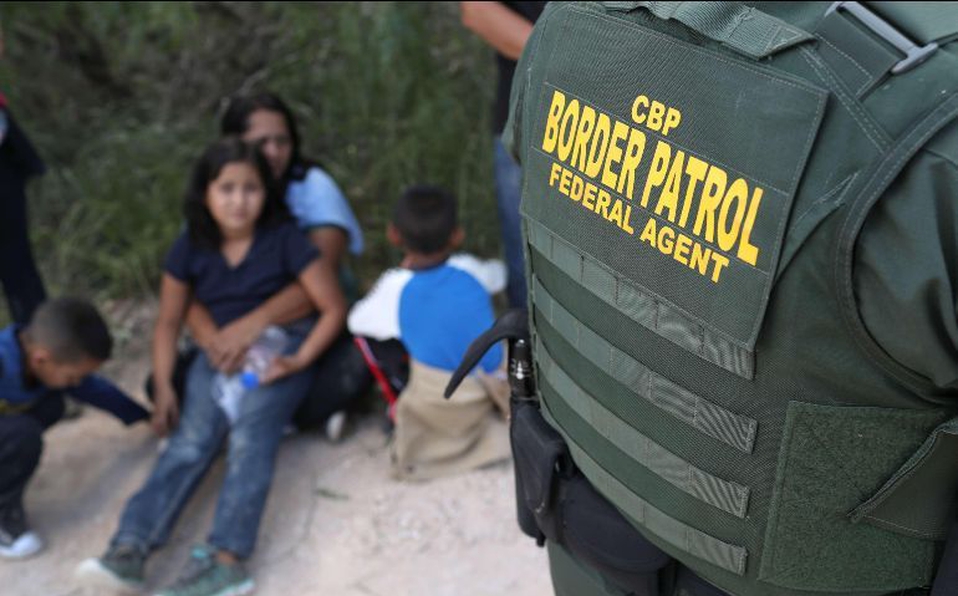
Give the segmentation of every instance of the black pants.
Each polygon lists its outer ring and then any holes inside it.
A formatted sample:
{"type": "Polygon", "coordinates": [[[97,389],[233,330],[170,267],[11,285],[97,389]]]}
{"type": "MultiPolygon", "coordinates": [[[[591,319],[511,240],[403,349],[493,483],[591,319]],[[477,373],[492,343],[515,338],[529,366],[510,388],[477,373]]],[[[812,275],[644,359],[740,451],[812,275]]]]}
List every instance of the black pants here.
{"type": "Polygon", "coordinates": [[[62,396],[57,393],[41,399],[39,403],[23,414],[8,416],[0,416],[0,511],[12,507],[22,507],[23,493],[39,462],[43,447],[42,433],[57,421],[63,414],[64,404],[62,396]]]}
{"type": "Polygon", "coordinates": [[[46,293],[33,258],[28,237],[25,188],[25,180],[8,164],[0,162],[0,256],[0,278],[11,314],[15,322],[22,325],[27,323],[34,310],[46,299],[46,293]]]}
{"type": "Polygon", "coordinates": [[[362,397],[372,384],[372,377],[360,353],[353,342],[352,337],[349,333],[343,333],[314,364],[315,375],[309,390],[294,415],[292,420],[299,429],[307,429],[322,425],[334,412],[350,409],[362,397]]]}

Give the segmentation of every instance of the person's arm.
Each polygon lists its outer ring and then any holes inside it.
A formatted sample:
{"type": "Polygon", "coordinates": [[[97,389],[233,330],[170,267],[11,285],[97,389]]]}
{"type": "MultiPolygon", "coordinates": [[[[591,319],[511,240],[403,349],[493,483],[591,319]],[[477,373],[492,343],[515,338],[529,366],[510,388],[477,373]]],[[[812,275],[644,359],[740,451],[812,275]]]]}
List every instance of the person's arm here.
{"type": "Polygon", "coordinates": [[[194,300],[190,305],[187,315],[187,325],[197,345],[205,352],[213,367],[226,372],[234,372],[239,369],[248,349],[269,325],[289,323],[306,316],[313,311],[313,305],[307,293],[297,281],[287,286],[251,312],[229,323],[221,329],[217,327],[207,309],[194,300]]]}
{"type": "Polygon", "coordinates": [[[87,375],[76,387],[70,388],[67,392],[76,399],[108,412],[127,425],[150,418],[149,412],[118,387],[105,378],[98,375],[87,375]]]}
{"type": "Polygon", "coordinates": [[[218,367],[223,356],[215,349],[215,340],[219,330],[208,309],[194,299],[189,304],[186,316],[186,324],[191,336],[196,344],[205,352],[213,365],[218,367]]]}
{"type": "Polygon", "coordinates": [[[522,16],[498,2],[469,1],[460,3],[461,20],[463,25],[478,35],[501,54],[512,60],[518,60],[533,29],[533,24],[522,16]]]}
{"type": "Polygon", "coordinates": [[[311,363],[331,345],[342,331],[346,319],[347,305],[332,268],[320,259],[315,259],[301,271],[298,278],[300,283],[306,291],[315,307],[322,315],[296,353],[290,356],[276,358],[264,378],[264,382],[270,382],[303,369],[311,363]]]}
{"type": "Polygon", "coordinates": [[[338,272],[341,265],[342,260],[348,249],[349,237],[346,231],[336,226],[322,226],[312,229],[309,233],[309,239],[319,250],[322,258],[329,264],[334,272],[338,272]]]}
{"type": "Polygon", "coordinates": [[[154,375],[153,380],[154,386],[155,406],[151,421],[153,428],[159,435],[164,436],[176,425],[178,418],[177,398],[172,382],[172,378],[176,356],[176,346],[179,334],[191,296],[189,285],[164,272],[161,284],[159,310],[154,330],[152,353],[154,375]]]}
{"type": "Polygon", "coordinates": [[[348,329],[353,334],[382,341],[400,338],[399,319],[399,303],[403,288],[412,276],[411,271],[404,269],[390,269],[383,274],[369,292],[353,306],[348,315],[348,329]]]}
{"type": "Polygon", "coordinates": [[[450,265],[465,271],[475,278],[485,289],[489,294],[495,294],[504,290],[506,286],[507,273],[505,265],[500,259],[481,260],[472,255],[462,253],[454,255],[447,261],[450,265]]]}

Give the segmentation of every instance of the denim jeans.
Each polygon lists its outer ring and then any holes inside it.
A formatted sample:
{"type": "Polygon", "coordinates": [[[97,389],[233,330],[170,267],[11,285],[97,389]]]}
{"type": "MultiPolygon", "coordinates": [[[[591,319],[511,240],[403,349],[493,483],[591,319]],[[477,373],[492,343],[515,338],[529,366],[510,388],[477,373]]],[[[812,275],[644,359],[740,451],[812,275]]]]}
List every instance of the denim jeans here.
{"type": "MultiPolygon", "coordinates": [[[[310,384],[312,368],[249,391],[240,402],[239,415],[232,428],[223,412],[213,399],[212,390],[216,373],[202,351],[191,366],[188,374],[180,421],[144,486],[127,503],[112,544],[134,545],[145,553],[165,544],[180,512],[217,454],[222,441],[228,436],[226,476],[220,490],[212,530],[207,541],[213,546],[245,559],[252,553],[273,474],[276,455],[283,431],[310,384]]],[[[304,337],[291,337],[292,346],[286,352],[295,351],[304,337]]]]}
{"type": "Polygon", "coordinates": [[[523,245],[521,234],[521,218],[519,210],[521,195],[521,169],[505,149],[500,137],[496,136],[495,141],[494,165],[498,213],[508,275],[507,292],[510,306],[518,308],[526,308],[526,290],[523,245]]]}

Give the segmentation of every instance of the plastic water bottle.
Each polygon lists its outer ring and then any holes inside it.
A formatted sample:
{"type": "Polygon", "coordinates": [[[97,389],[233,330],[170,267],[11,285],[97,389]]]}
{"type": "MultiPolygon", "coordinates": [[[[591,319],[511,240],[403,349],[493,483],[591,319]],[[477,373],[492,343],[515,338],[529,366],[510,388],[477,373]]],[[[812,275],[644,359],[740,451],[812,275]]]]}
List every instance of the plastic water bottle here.
{"type": "Polygon", "coordinates": [[[250,348],[247,352],[241,372],[231,375],[218,373],[214,379],[213,395],[216,401],[223,410],[231,424],[235,422],[239,414],[240,402],[248,391],[260,385],[261,379],[275,358],[282,355],[288,343],[288,338],[282,327],[270,326],[265,329],[263,333],[250,348]]]}

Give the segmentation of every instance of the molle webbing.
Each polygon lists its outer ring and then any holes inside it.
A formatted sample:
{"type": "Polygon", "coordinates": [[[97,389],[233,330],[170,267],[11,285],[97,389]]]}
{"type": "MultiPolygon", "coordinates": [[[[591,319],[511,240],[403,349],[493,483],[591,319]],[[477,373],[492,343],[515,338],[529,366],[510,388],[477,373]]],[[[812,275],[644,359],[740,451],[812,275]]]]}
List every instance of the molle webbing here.
{"type": "Polygon", "coordinates": [[[647,329],[706,360],[742,377],[751,378],[754,374],[754,357],[750,351],[715,333],[668,302],[656,297],[612,272],[592,257],[576,249],[532,219],[525,218],[527,238],[532,249],[594,295],[647,329]]]}
{"type": "Polygon", "coordinates": [[[624,453],[662,479],[684,492],[708,504],[741,518],[745,516],[749,493],[748,488],[717,477],[690,464],[628,425],[604,407],[557,366],[542,343],[538,341],[536,348],[539,354],[540,373],[556,391],[557,395],[572,411],[624,453]]]}
{"type": "Polygon", "coordinates": [[[744,547],[727,543],[705,533],[666,514],[638,496],[629,488],[620,482],[593,459],[567,435],[548,409],[544,408],[543,413],[547,420],[562,433],[579,468],[591,482],[633,522],[674,547],[737,575],[745,574],[747,552],[744,547]]]}
{"type": "Polygon", "coordinates": [[[755,420],[731,412],[683,388],[651,370],[608,342],[579,321],[551,296],[538,279],[534,278],[532,286],[535,305],[546,321],[585,358],[590,361],[640,398],[646,400],[678,420],[744,453],[752,452],[757,425],[755,420]]]}

